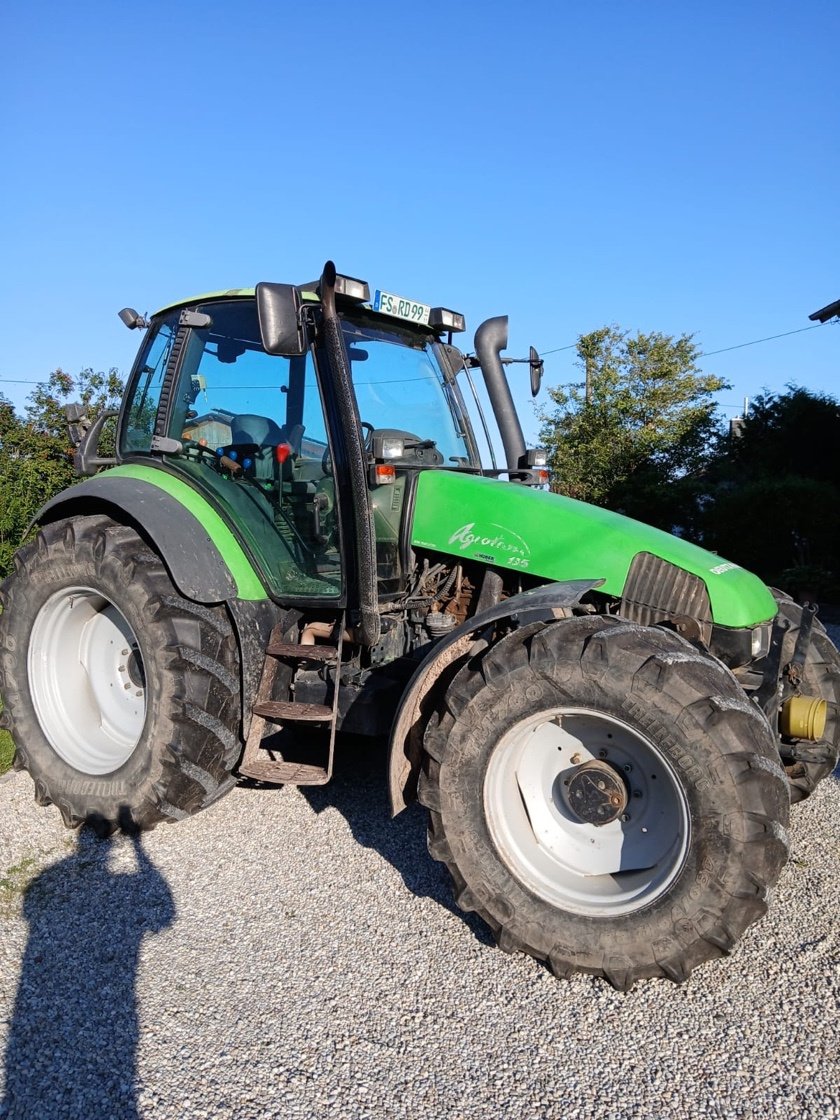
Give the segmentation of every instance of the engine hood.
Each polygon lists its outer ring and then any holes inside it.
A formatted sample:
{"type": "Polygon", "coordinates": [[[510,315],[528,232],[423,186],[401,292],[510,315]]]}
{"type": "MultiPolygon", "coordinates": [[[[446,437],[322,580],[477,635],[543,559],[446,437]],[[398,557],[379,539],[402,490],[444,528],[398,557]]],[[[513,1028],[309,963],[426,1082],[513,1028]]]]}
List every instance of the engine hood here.
{"type": "Polygon", "coordinates": [[[621,597],[632,561],[640,553],[652,554],[702,579],[708,591],[714,622],[725,627],[750,627],[774,617],[777,607],[771,592],[757,576],[689,542],[616,513],[559,495],[499,480],[454,472],[429,470],[419,475],[410,538],[413,545],[554,581],[603,579],[603,592],[621,597]]]}

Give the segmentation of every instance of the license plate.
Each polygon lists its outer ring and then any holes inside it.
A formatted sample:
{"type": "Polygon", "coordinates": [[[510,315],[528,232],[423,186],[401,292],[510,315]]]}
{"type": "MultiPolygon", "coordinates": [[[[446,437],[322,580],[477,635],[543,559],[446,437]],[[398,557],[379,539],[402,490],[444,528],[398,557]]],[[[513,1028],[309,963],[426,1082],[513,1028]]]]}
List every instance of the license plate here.
{"type": "Polygon", "coordinates": [[[390,316],[408,320],[415,323],[428,325],[431,310],[430,306],[379,290],[374,293],[373,310],[390,316]]]}

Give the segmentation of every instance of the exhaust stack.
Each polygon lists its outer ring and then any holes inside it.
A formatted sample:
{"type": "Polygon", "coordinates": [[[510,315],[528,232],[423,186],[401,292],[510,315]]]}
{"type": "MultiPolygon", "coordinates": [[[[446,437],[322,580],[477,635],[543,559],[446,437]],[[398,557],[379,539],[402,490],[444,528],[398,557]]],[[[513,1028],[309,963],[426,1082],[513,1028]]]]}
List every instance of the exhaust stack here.
{"type": "Polygon", "coordinates": [[[520,470],[526,449],[524,438],[507,379],[504,373],[500,356],[501,352],[508,345],[508,316],[498,316],[484,321],[476,331],[474,343],[490,401],[502,439],[507,467],[512,470],[520,470]]]}

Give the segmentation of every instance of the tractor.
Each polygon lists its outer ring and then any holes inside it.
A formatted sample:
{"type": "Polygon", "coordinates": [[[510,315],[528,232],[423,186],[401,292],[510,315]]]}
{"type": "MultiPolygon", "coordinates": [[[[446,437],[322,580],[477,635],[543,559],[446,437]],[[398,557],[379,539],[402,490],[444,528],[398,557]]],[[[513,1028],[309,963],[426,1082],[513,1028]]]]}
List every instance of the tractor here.
{"type": "MultiPolygon", "coordinates": [[[[326,263],[319,281],[298,285],[266,282],[171,304],[148,319],[127,307],[119,316],[143,338],[119,411],[89,418],[80,406],[67,406],[79,481],[45,505],[0,592],[0,688],[19,766],[30,772],[39,804],[55,803],[68,827],[139,830],[182,819],[214,803],[237,783],[320,785],[332,776],[335,752],[362,735],[389,738],[388,779],[394,815],[417,799],[428,812],[428,851],[448,868],[458,906],[481,915],[503,950],[529,953],[562,978],[586,972],[625,990],[640,978],[686,979],[696,965],[730,952],[747,927],[762,916],[787,856],[788,810],[837,764],[840,661],[811,604],[799,605],[743,569],[683,539],[549,491],[544,451],[526,446],[505,370],[507,317],[486,320],[467,355],[452,340],[466,328],[461,314],[371,287],[326,263]],[[102,451],[108,420],[116,429],[115,454],[102,451]]],[[[542,365],[533,348],[527,360],[536,392],[542,365]]]]}

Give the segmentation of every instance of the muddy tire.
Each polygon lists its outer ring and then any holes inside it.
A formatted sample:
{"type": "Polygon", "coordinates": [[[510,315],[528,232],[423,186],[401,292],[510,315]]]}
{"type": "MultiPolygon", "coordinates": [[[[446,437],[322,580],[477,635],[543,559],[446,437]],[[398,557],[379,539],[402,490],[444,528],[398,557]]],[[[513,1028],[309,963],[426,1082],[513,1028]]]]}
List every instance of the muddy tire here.
{"type": "Polygon", "coordinates": [[[787,856],[788,791],[771,728],[725,668],[671,633],[598,616],[527,626],[501,640],[460,670],[447,691],[444,710],[427,727],[418,797],[429,810],[429,850],[450,869],[458,905],[483,917],[505,951],[523,951],[545,961],[560,978],[579,972],[602,976],[620,990],[647,976],[683,982],[696,965],[729,952],[750,924],[761,917],[787,856]]]}
{"type": "Polygon", "coordinates": [[[133,530],[101,516],[86,516],[49,524],[15,559],[15,571],[0,588],[0,686],[5,704],[2,720],[12,733],[16,748],[15,765],[32,774],[39,804],[55,803],[69,828],[87,821],[106,832],[117,828],[152,828],[157,822],[181,819],[211,804],[235,783],[231,773],[240,755],[238,654],[233,632],[224,607],[205,607],[180,597],[159,558],[133,530]]]}
{"type": "MultiPolygon", "coordinates": [[[[821,781],[832,773],[837,765],[840,748],[840,655],[818,619],[813,619],[810,645],[805,664],[800,691],[804,694],[820,697],[828,702],[828,713],[824,738],[814,744],[800,743],[802,752],[813,752],[814,760],[800,759],[785,766],[789,781],[791,802],[795,804],[807,798],[821,781]]],[[[786,665],[792,660],[804,609],[782,592],[774,591],[781,615],[791,625],[784,639],[781,664],[786,665]]]]}

